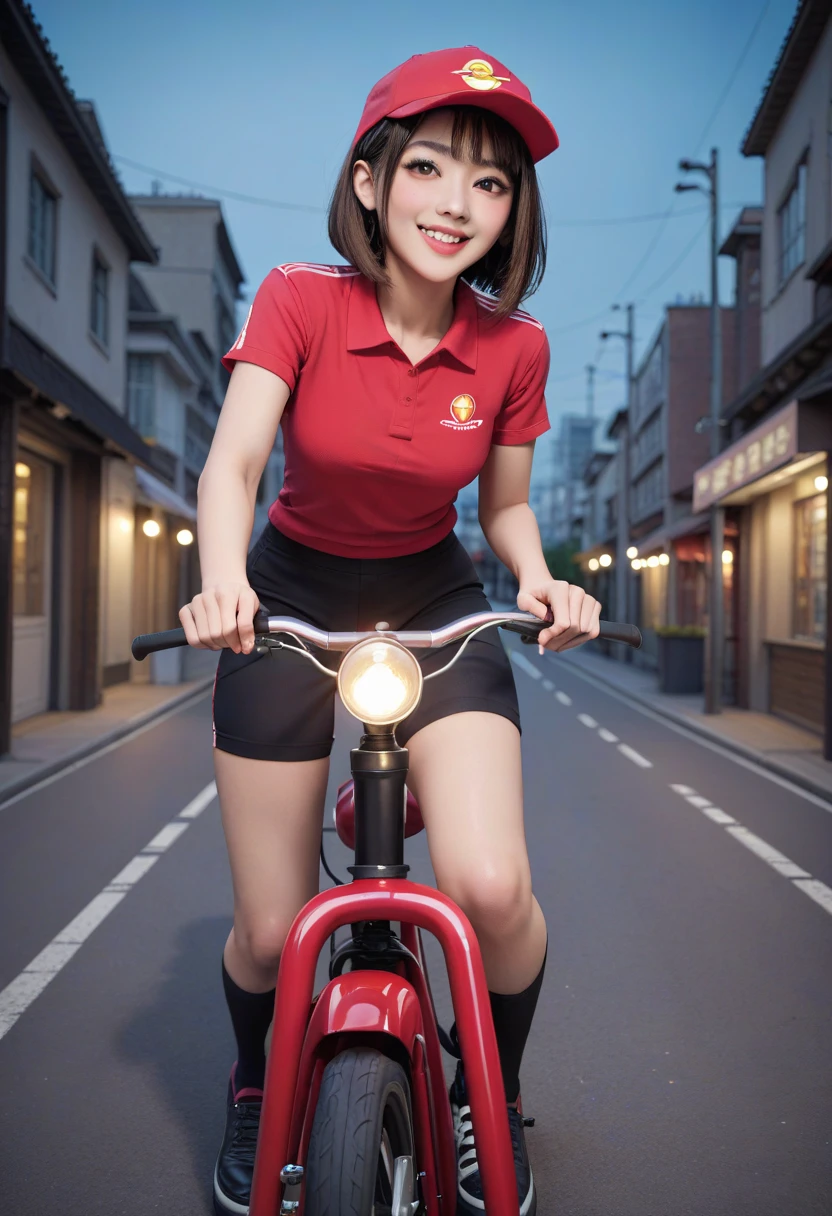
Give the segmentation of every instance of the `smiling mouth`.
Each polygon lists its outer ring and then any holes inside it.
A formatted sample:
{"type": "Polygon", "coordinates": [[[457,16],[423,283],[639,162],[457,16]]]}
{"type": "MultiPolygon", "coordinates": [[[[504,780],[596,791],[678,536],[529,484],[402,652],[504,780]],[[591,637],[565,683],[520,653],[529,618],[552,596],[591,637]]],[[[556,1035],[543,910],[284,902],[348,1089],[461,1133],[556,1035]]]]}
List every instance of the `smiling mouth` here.
{"type": "Polygon", "coordinates": [[[417,225],[422,232],[429,237],[449,245],[458,245],[467,242],[470,238],[463,236],[455,236],[419,225],[417,225]]]}

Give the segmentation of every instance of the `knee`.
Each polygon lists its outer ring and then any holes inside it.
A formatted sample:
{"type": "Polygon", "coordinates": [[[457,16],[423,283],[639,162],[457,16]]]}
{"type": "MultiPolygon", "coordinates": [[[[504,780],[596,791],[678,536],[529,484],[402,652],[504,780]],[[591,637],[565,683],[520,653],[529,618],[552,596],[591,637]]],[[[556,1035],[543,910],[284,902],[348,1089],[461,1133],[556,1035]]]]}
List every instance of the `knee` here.
{"type": "Polygon", "coordinates": [[[235,945],[244,955],[249,965],[256,970],[271,974],[277,974],[281,954],[292,923],[276,916],[269,916],[242,923],[235,921],[234,928],[235,945]]]}
{"type": "Polygon", "coordinates": [[[533,901],[530,876],[527,866],[503,864],[499,866],[485,867],[476,874],[469,871],[454,876],[440,888],[466,913],[478,936],[482,935],[492,940],[511,938],[520,932],[531,916],[533,901]]]}

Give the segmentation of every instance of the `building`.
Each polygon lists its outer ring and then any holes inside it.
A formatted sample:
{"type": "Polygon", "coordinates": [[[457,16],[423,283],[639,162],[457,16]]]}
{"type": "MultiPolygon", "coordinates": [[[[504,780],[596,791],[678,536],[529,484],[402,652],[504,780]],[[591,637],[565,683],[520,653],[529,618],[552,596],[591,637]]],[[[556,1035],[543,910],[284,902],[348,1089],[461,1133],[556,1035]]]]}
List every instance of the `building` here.
{"type": "MultiPolygon", "coordinates": [[[[92,104],[76,101],[29,8],[18,0],[0,1],[0,469],[0,755],[9,751],[12,722],[48,709],[90,709],[99,702],[103,680],[101,656],[102,567],[109,560],[116,569],[132,537],[132,513],[121,505],[120,479],[109,476],[110,464],[159,471],[157,454],[132,427],[126,415],[126,340],[130,262],[152,266],[157,252],[123,192],[111,165],[92,104]]],[[[107,650],[114,665],[129,663],[130,618],[122,615],[107,650]]]]}
{"type": "MultiPolygon", "coordinates": [[[[717,459],[703,464],[696,476],[695,511],[720,503],[737,540],[731,563],[745,629],[737,644],[737,699],[741,706],[775,713],[823,733],[825,756],[832,759],[832,686],[827,659],[830,564],[827,555],[828,453],[832,445],[832,146],[829,123],[832,64],[832,24],[828,0],[802,0],[741,148],[746,156],[764,158],[764,201],[761,230],[759,293],[759,369],[750,350],[737,391],[723,401],[725,449],[717,459]]],[[[739,231],[727,252],[737,257],[738,297],[748,293],[743,269],[750,254],[747,233],[739,231]]]]}
{"type": "Polygon", "coordinates": [[[585,488],[583,479],[585,470],[594,446],[594,437],[598,424],[596,419],[586,415],[566,414],[561,416],[557,441],[553,448],[552,493],[548,506],[551,513],[550,532],[553,545],[580,545],[584,507],[585,488]]]}
{"type": "MultiPolygon", "coordinates": [[[[244,275],[230,238],[219,201],[195,196],[157,194],[130,196],[135,210],[157,246],[158,258],[154,265],[135,266],[136,277],[162,311],[178,319],[182,327],[203,350],[212,367],[208,391],[188,413],[188,448],[204,447],[207,433],[202,424],[213,432],[229,378],[219,359],[233,344],[240,328],[237,310],[244,275]]],[[[263,527],[269,505],[277,496],[283,481],[282,437],[279,433],[258,490],[254,534],[263,527]]],[[[198,476],[193,467],[185,467],[184,496],[194,502],[198,476]]]]}

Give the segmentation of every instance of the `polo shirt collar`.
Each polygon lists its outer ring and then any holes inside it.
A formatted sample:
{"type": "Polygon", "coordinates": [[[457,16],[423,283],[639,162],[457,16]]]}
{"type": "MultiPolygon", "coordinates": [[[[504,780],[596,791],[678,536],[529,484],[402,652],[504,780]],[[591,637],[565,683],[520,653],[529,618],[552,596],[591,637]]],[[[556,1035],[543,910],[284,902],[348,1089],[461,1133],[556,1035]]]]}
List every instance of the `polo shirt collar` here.
{"type": "MultiPolygon", "coordinates": [[[[356,275],[351,281],[347,323],[347,350],[354,352],[368,350],[387,344],[397,345],[387,330],[377,301],[375,284],[363,275],[356,275]]],[[[472,289],[465,283],[459,282],[456,289],[454,317],[448,331],[429,357],[433,357],[440,351],[446,351],[470,370],[476,370],[478,342],[478,310],[472,289]]]]}

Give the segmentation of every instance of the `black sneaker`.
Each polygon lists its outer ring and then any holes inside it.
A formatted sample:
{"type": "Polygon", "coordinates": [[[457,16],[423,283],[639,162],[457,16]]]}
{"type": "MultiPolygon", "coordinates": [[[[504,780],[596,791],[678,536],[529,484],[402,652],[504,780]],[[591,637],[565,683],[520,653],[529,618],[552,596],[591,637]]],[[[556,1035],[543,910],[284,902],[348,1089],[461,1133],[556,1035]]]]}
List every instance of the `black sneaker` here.
{"type": "MultiPolygon", "coordinates": [[[[485,1207],[472,1124],[461,1060],[457,1065],[456,1075],[450,1090],[450,1099],[457,1149],[458,1171],[458,1189],[457,1208],[458,1216],[481,1216],[485,1207]]],[[[536,1190],[525,1144],[524,1127],[533,1125],[534,1120],[525,1118],[520,1110],[508,1105],[509,1124],[517,1181],[520,1216],[535,1216],[537,1209],[536,1190]]]]}
{"type": "Polygon", "coordinates": [[[226,1131],[214,1170],[214,1208],[217,1216],[248,1216],[262,1101],[262,1090],[250,1088],[234,1091],[235,1064],[229,1081],[227,1103],[226,1131]]]}

